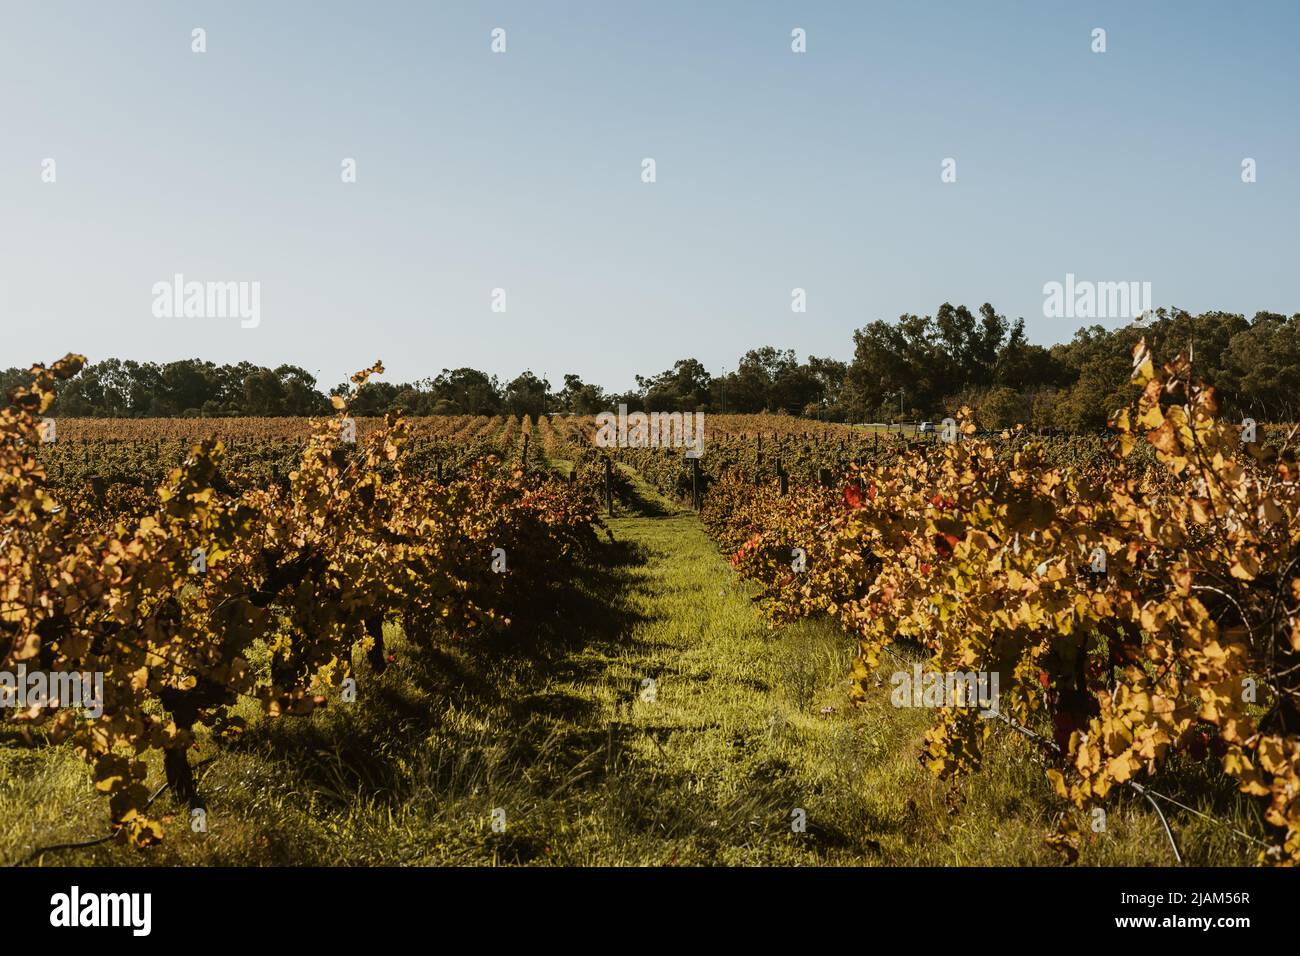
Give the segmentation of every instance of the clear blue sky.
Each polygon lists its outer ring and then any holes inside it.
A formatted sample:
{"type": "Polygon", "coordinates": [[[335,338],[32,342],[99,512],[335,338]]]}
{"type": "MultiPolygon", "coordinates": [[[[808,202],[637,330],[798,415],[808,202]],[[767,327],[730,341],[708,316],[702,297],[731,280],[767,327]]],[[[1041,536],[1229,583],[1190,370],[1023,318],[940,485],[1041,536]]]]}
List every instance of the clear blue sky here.
{"type": "Polygon", "coordinates": [[[527,367],[559,383],[565,371],[619,390],[687,355],[731,370],[742,350],[763,344],[849,358],[853,328],[953,301],[1025,317],[1033,341],[1068,340],[1078,321],[1044,319],[1042,285],[1072,272],[1082,279],[1151,281],[1155,304],[1193,309],[1300,311],[1300,64],[1300,2],[757,3],[753,2],[70,2],[6,3],[0,37],[0,368],[81,350],[90,356],[302,364],[327,386],[380,356],[398,381],[468,364],[507,377],[527,367]],[[155,319],[151,287],[177,272],[190,279],[261,282],[261,326],[242,330],[237,319],[155,319]],[[790,312],[790,289],[807,288],[808,313],[790,312]],[[358,159],[358,183],[340,183],[342,158],[358,159]],[[492,28],[507,29],[508,53],[489,52],[492,28]],[[656,158],[658,183],[640,182],[641,158],[656,158]],[[1240,182],[1242,158],[1258,160],[1258,183],[1240,182]],[[791,28],[807,30],[808,53],[790,52],[791,28]],[[958,183],[939,182],[944,157],[957,159],[958,183]],[[191,53],[191,28],[206,28],[208,52],[191,53]],[[507,289],[508,312],[489,311],[492,288],[507,289]],[[1107,53],[1090,51],[1092,28],[1107,29],[1107,53]],[[41,183],[41,161],[56,159],[57,183],[41,183]]]}

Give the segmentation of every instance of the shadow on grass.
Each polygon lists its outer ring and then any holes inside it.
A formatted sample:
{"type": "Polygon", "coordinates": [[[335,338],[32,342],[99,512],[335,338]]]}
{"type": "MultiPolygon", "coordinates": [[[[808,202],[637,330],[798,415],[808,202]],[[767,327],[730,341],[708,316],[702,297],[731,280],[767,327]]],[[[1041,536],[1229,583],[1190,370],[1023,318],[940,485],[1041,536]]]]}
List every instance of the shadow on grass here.
{"type": "Polygon", "coordinates": [[[606,662],[643,617],[632,610],[628,595],[640,586],[648,552],[630,542],[600,540],[591,555],[575,564],[572,580],[549,588],[508,630],[461,639],[444,633],[431,640],[398,634],[390,643],[397,660],[382,674],[374,674],[359,653],[353,656],[358,698],[354,704],[336,701],[309,719],[256,720],[238,742],[226,746],[233,752],[252,753],[284,767],[304,791],[320,802],[343,810],[359,801],[391,804],[472,790],[494,774],[534,780],[546,792],[592,762],[592,753],[606,748],[605,730],[589,730],[598,719],[599,702],[556,687],[556,683],[598,684],[606,662]]]}
{"type": "Polygon", "coordinates": [[[616,517],[663,517],[675,515],[683,510],[648,484],[634,471],[622,465],[618,465],[625,479],[616,490],[616,517]]]}

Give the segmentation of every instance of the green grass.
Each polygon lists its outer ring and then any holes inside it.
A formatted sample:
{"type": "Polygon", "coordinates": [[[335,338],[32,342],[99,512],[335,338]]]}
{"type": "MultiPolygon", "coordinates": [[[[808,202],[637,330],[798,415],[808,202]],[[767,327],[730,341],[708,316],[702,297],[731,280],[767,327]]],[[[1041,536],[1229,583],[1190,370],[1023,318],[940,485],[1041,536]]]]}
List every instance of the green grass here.
{"type": "MultiPolygon", "coordinates": [[[[556,594],[536,626],[484,647],[448,643],[438,652],[417,652],[398,632],[387,635],[399,661],[378,678],[359,662],[360,699],[353,705],[336,704],[310,718],[256,722],[244,741],[220,750],[206,741],[193,759],[217,758],[203,767],[201,789],[208,803],[208,833],[192,833],[166,793],[157,806],[176,816],[164,845],[141,852],[113,844],[44,854],[39,863],[103,864],[1058,865],[1061,858],[1042,841],[1060,807],[1025,742],[1009,731],[996,737],[982,772],[958,785],[935,780],[916,760],[929,712],[890,706],[886,679],[862,708],[848,701],[851,642],[828,622],[806,622],[773,632],[759,618],[749,595],[694,518],[635,482],[647,513],[613,518],[599,558],[575,571],[576,586],[556,594]],[[646,678],[655,680],[655,700],[641,699],[646,678]],[[791,828],[796,809],[807,815],[803,833],[791,828]],[[492,814],[504,810],[505,830],[493,831],[492,814]]],[[[63,749],[0,749],[0,860],[21,861],[37,846],[85,839],[106,832],[106,802],[94,796],[83,763],[63,749]]],[[[1085,819],[1082,864],[1168,865],[1173,860],[1159,821],[1144,802],[1123,798],[1111,808],[1105,833],[1091,835],[1085,819]]],[[[1185,858],[1192,863],[1249,863],[1249,849],[1195,816],[1171,815],[1185,858]]],[[[1245,815],[1231,794],[1217,793],[1217,816],[1245,815]]]]}

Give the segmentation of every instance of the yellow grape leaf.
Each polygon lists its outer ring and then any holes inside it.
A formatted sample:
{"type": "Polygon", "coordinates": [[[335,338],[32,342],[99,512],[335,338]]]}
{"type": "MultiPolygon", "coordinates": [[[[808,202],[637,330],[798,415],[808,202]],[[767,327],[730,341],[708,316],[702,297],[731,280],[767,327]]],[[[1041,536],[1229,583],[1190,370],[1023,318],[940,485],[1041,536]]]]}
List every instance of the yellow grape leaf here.
{"type": "Polygon", "coordinates": [[[1285,516],[1283,511],[1279,508],[1275,500],[1271,498],[1267,498],[1260,504],[1260,515],[1263,520],[1270,523],[1277,523],[1283,521],[1285,516]]]}
{"type": "Polygon", "coordinates": [[[1047,769],[1046,775],[1053,786],[1057,794],[1063,799],[1069,799],[1069,791],[1064,779],[1063,775],[1059,770],[1053,769],[1047,769]]]}
{"type": "Polygon", "coordinates": [[[1143,386],[1154,377],[1154,369],[1145,338],[1143,338],[1133,347],[1132,381],[1143,386]]]}
{"type": "Polygon", "coordinates": [[[1123,753],[1109,760],[1107,764],[1107,770],[1110,776],[1118,783],[1123,783],[1132,778],[1134,771],[1140,766],[1140,762],[1132,753],[1123,753]]]}
{"type": "Polygon", "coordinates": [[[1261,767],[1272,774],[1283,774],[1287,768],[1287,763],[1282,738],[1274,736],[1269,736],[1261,738],[1256,749],[1256,753],[1261,767]]]}
{"type": "Polygon", "coordinates": [[[1252,551],[1246,550],[1235,558],[1229,569],[1231,576],[1240,580],[1249,581],[1256,577],[1260,569],[1259,559],[1252,551]]]}
{"type": "Polygon", "coordinates": [[[1139,415],[1136,423],[1143,428],[1150,430],[1159,428],[1165,424],[1165,416],[1159,405],[1153,403],[1145,408],[1139,415]]]}
{"type": "Polygon", "coordinates": [[[1181,452],[1176,430],[1172,422],[1166,419],[1160,426],[1148,435],[1148,441],[1159,451],[1172,456],[1181,452]]]}
{"type": "Polygon", "coordinates": [[[131,774],[131,763],[127,757],[115,754],[107,754],[100,758],[94,768],[93,775],[96,789],[102,793],[108,793],[120,790],[130,782],[131,774]]]}

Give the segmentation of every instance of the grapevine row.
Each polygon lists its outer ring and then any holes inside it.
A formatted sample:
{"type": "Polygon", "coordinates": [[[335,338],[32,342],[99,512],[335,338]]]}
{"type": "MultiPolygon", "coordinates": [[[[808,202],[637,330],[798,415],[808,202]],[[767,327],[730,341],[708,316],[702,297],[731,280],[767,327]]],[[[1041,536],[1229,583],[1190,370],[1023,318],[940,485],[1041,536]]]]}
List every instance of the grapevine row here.
{"type": "MultiPolygon", "coordinates": [[[[121,837],[142,845],[162,838],[162,824],[147,815],[147,757],[160,751],[167,780],[181,800],[200,803],[186,755],[202,727],[221,740],[243,729],[231,706],[241,697],[255,697],[269,717],[307,714],[324,705],[353,673],[353,651],[364,652],[375,673],[385,669],[384,625],[399,625],[416,646],[471,638],[481,631],[505,629],[563,575],[564,568],[594,542],[595,504],[566,483],[484,458],[441,482],[415,458],[411,425],[395,414],[349,441],[348,395],[334,398],[336,417],[314,422],[283,482],[231,484],[225,443],[209,437],[198,441],[147,501],[137,497],[106,522],[87,515],[99,503],[50,481],[41,423],[54,398],[56,382],[74,376],[85,359],[72,355],[48,367],[32,367],[32,385],[16,389],[0,417],[0,668],[103,674],[105,703],[99,716],[69,707],[6,708],[3,717],[28,736],[72,745],[92,764],[96,790],[107,797],[113,826],[121,837]]],[[[353,376],[354,394],[381,365],[353,376]]]]}
{"type": "MultiPolygon", "coordinates": [[[[1054,454],[1048,443],[1024,435],[982,440],[967,420],[959,440],[860,465],[840,486],[755,487],[734,477],[717,483],[706,500],[701,517],[742,575],[761,586],[763,606],[775,621],[828,613],[856,637],[855,696],[863,697],[892,645],[923,647],[938,673],[981,671],[1000,675],[1000,712],[1021,726],[1050,724],[1061,755],[1047,773],[1059,797],[1081,810],[1101,807],[1118,787],[1157,776],[1175,753],[1216,760],[1243,792],[1258,798],[1268,831],[1263,861],[1300,864],[1300,466],[1286,441],[1249,441],[1241,425],[1220,420],[1213,390],[1196,384],[1184,357],[1157,371],[1143,342],[1134,352],[1135,399],[1113,417],[1114,439],[1102,454],[1075,461],[1054,454]]],[[[995,724],[973,706],[939,707],[921,758],[937,775],[958,776],[977,769],[995,724]]],[[[1080,836],[1071,814],[1063,814],[1052,842],[1073,857],[1080,836]]]]}

